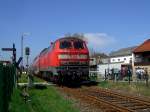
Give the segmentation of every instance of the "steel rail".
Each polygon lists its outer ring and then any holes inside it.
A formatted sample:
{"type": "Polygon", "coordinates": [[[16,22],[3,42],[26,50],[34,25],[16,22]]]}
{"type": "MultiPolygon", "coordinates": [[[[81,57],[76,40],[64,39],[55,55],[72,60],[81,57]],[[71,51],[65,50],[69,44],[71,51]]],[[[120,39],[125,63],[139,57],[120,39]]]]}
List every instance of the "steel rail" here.
{"type": "Polygon", "coordinates": [[[120,93],[116,93],[118,92],[102,89],[95,88],[89,89],[91,88],[85,89],[87,88],[78,89],[74,89],[66,88],[66,93],[71,95],[71,94],[76,98],[80,99],[80,100],[88,102],[89,106],[91,105],[98,106],[98,108],[103,109],[105,112],[107,109],[107,112],[136,112],[140,110],[140,111],[145,112],[149,112],[150,110],[150,106],[148,102],[145,103],[144,101],[146,100],[142,99],[142,100],[132,97],[133,96],[123,95],[120,93]]]}
{"type": "Polygon", "coordinates": [[[119,105],[119,104],[125,107],[126,108],[130,109],[131,110],[135,110],[133,111],[140,109],[150,109],[150,104],[149,102],[145,102],[145,100],[141,99],[143,100],[138,99],[134,97],[129,96],[120,94],[119,93],[115,93],[110,91],[101,89],[102,90],[97,91],[97,90],[92,91],[94,90],[87,90],[86,92],[90,93],[94,92],[93,93],[97,92],[95,93],[99,93],[98,96],[95,96],[101,99],[106,99],[106,97],[108,101],[109,99],[109,102],[116,104],[114,105],[119,105]],[[122,100],[122,99],[125,101],[124,103],[122,100]],[[101,95],[101,96],[99,95],[100,93],[101,95]]]}
{"type": "Polygon", "coordinates": [[[99,91],[97,88],[96,90],[98,91],[93,90],[96,92],[102,92],[100,93],[104,92],[102,93],[109,94],[107,93],[111,94],[112,97],[112,95],[118,97],[125,99],[127,99],[131,101],[131,100],[134,101],[144,104],[148,106],[150,106],[150,101],[145,100],[138,97],[132,96],[124,95],[115,91],[106,90],[105,88],[105,90],[100,88],[99,91]]]}
{"type": "Polygon", "coordinates": [[[135,111],[121,106],[115,104],[108,101],[103,100],[93,96],[89,95],[87,95],[87,97],[92,99],[93,101],[93,99],[97,101],[96,102],[102,103],[102,102],[110,106],[112,106],[110,107],[121,112],[135,112],[135,111]]]}

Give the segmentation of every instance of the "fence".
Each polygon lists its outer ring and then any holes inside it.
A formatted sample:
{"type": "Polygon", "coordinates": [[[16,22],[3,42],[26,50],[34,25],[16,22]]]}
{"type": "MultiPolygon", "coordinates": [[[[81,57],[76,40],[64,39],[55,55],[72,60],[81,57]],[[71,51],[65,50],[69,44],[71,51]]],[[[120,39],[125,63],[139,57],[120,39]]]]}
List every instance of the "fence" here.
{"type": "Polygon", "coordinates": [[[11,95],[13,91],[13,88],[15,83],[13,82],[15,82],[15,78],[16,74],[15,76],[16,71],[14,66],[12,65],[6,65],[0,64],[0,112],[8,112],[9,102],[11,99],[11,95]]]}

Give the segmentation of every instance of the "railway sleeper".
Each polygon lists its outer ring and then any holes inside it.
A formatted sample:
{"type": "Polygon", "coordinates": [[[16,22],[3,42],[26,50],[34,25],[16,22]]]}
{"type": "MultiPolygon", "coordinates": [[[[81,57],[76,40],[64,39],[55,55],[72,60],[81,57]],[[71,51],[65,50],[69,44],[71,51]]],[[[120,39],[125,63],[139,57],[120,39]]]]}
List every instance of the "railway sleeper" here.
{"type": "Polygon", "coordinates": [[[117,111],[113,109],[105,109],[104,112],[119,112],[121,111],[117,111]]]}
{"type": "Polygon", "coordinates": [[[116,110],[117,109],[113,109],[113,108],[108,106],[108,104],[104,104],[103,102],[98,102],[97,100],[93,99],[90,98],[86,96],[83,96],[79,98],[84,98],[86,101],[86,103],[88,99],[90,102],[89,101],[89,105],[85,105],[88,106],[93,105],[97,106],[102,110],[105,112],[121,112],[116,110]],[[91,103],[92,102],[94,103],[91,103]]]}
{"type": "Polygon", "coordinates": [[[89,97],[99,103],[101,106],[104,105],[104,108],[106,104],[106,107],[110,107],[113,109],[107,109],[109,110],[113,110],[117,111],[117,110],[118,109],[118,111],[124,112],[135,112],[135,110],[139,110],[138,111],[140,110],[140,112],[150,112],[150,111],[146,111],[150,109],[149,107],[150,107],[149,103],[147,101],[146,103],[140,100],[136,99],[133,97],[122,95],[121,94],[119,95],[115,93],[110,93],[108,94],[104,92],[101,93],[101,91],[98,92],[86,90],[88,91],[84,92],[85,94],[85,96],[89,97]],[[88,92],[93,93],[89,95],[89,94],[86,93],[90,93],[88,92]],[[118,99],[119,101],[119,102],[117,101],[118,99]],[[119,108],[121,109],[119,109],[117,108],[119,108]]]}
{"type": "MultiPolygon", "coordinates": [[[[106,90],[100,89],[101,90],[97,90],[96,93],[100,92],[98,93],[101,94],[101,93],[105,95],[105,96],[108,95],[112,97],[119,97],[117,98],[125,100],[129,102],[134,102],[142,104],[149,105],[150,107],[150,102],[144,100],[140,98],[139,100],[137,97],[133,97],[124,95],[121,94],[116,92],[116,93],[111,92],[110,90],[106,90]]],[[[91,89],[91,91],[92,91],[92,90],[91,89]]]]}
{"type": "MultiPolygon", "coordinates": [[[[150,102],[146,101],[142,99],[136,98],[138,97],[133,97],[124,95],[117,93],[115,93],[109,92],[116,96],[116,94],[118,98],[119,97],[123,99],[125,99],[129,101],[134,101],[135,103],[135,101],[139,103],[143,104],[143,103],[150,106],[150,102]]],[[[107,91],[108,91],[108,90],[107,89],[107,91]]]]}
{"type": "Polygon", "coordinates": [[[139,106],[134,106],[129,108],[133,110],[142,109],[150,109],[150,107],[144,106],[146,105],[143,105],[139,106]]]}
{"type": "Polygon", "coordinates": [[[96,103],[94,104],[100,106],[101,109],[105,111],[104,112],[122,112],[116,108],[112,106],[111,106],[105,102],[103,102],[103,100],[100,101],[94,98],[93,99],[93,95],[91,99],[91,96],[85,96],[85,95],[81,98],[85,97],[85,99],[87,99],[96,103]],[[112,111],[110,111],[110,110],[111,110],[112,111]]]}
{"type": "Polygon", "coordinates": [[[96,98],[93,96],[88,96],[94,100],[97,100],[95,101],[100,102],[106,104],[108,107],[108,104],[110,108],[111,106],[111,108],[117,110],[115,111],[126,112],[135,112],[130,109],[128,109],[119,105],[117,105],[108,101],[101,99],[96,98]]]}
{"type": "Polygon", "coordinates": [[[111,100],[109,101],[116,104],[119,104],[123,101],[115,100],[111,100]]]}
{"type": "MultiPolygon", "coordinates": [[[[134,97],[121,94],[117,92],[113,93],[115,92],[105,89],[101,89],[103,88],[97,89],[96,87],[97,92],[103,93],[106,94],[110,94],[112,96],[119,97],[123,99],[126,99],[139,102],[146,104],[150,106],[150,101],[147,101],[141,98],[139,100],[139,97],[135,97],[134,95],[134,97]]],[[[92,91],[92,90],[91,89],[91,91],[92,91]]],[[[94,90],[94,92],[95,92],[95,91],[94,90]]]]}
{"type": "Polygon", "coordinates": [[[150,109],[140,109],[138,110],[136,111],[138,112],[150,112],[150,109]]]}

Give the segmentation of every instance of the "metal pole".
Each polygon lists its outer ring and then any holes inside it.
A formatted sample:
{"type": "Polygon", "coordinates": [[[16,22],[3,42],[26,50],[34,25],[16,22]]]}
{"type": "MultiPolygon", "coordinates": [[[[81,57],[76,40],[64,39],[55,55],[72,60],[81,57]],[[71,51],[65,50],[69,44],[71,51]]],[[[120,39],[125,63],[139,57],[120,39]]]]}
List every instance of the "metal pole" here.
{"type": "Polygon", "coordinates": [[[17,88],[17,84],[18,80],[17,78],[17,74],[16,61],[16,50],[14,42],[13,44],[13,61],[12,59],[14,66],[15,64],[15,69],[14,82],[15,88],[17,88]]]}
{"type": "Polygon", "coordinates": [[[28,58],[29,60],[29,56],[27,56],[27,68],[28,70],[29,63],[28,58]]]}
{"type": "Polygon", "coordinates": [[[15,63],[16,65],[16,50],[14,42],[13,44],[13,61],[12,59],[14,65],[15,63]]]}
{"type": "Polygon", "coordinates": [[[30,77],[29,70],[28,65],[29,67],[28,60],[29,56],[27,54],[27,66],[26,64],[27,70],[28,82],[28,86],[31,87],[30,77]]]}
{"type": "Polygon", "coordinates": [[[22,59],[21,64],[21,73],[23,70],[23,34],[21,37],[21,55],[22,59]]]}
{"type": "Polygon", "coordinates": [[[27,62],[26,66],[27,70],[26,73],[27,71],[27,75],[29,75],[29,70],[28,69],[29,65],[28,62],[28,58],[29,56],[27,54],[27,62]]]}

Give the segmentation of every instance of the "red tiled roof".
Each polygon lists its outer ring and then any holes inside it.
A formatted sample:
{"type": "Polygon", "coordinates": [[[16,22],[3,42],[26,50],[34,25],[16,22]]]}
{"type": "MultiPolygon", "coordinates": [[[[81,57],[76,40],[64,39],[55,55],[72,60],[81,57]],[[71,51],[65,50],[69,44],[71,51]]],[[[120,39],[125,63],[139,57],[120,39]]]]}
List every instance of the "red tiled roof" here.
{"type": "Polygon", "coordinates": [[[150,51],[150,39],[147,40],[136,48],[135,48],[133,52],[135,53],[140,52],[150,51]]]}

